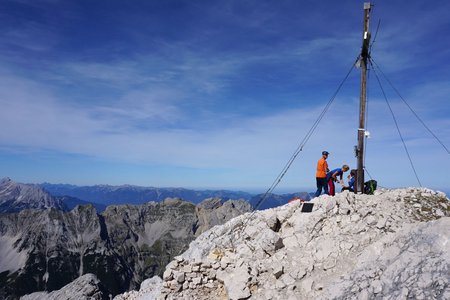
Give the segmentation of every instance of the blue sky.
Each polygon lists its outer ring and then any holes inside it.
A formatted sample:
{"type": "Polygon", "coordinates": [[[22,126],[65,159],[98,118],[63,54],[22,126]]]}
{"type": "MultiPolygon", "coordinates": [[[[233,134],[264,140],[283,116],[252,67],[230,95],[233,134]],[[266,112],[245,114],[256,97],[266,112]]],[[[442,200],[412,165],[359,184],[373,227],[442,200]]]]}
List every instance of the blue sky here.
{"type": "MultiPolygon", "coordinates": [[[[85,185],[102,184],[129,184],[164,187],[219,188],[266,191],[317,118],[358,55],[362,36],[363,1],[105,1],[3,0],[0,6],[0,176],[7,176],[19,182],[47,182],[85,185]]],[[[373,35],[380,19],[381,24],[372,53],[373,58],[417,113],[446,146],[450,148],[450,17],[450,1],[375,1],[370,24],[373,35]]],[[[315,166],[322,150],[330,151],[329,164],[332,169],[346,163],[355,168],[353,147],[356,143],[360,70],[355,68],[321,123],[279,186],[279,190],[314,190],[315,166]]],[[[372,71],[369,86],[369,113],[366,167],[382,187],[418,186],[392,119],[372,71]]],[[[430,188],[449,190],[450,155],[418,122],[385,81],[384,86],[422,185],[430,188]]]]}

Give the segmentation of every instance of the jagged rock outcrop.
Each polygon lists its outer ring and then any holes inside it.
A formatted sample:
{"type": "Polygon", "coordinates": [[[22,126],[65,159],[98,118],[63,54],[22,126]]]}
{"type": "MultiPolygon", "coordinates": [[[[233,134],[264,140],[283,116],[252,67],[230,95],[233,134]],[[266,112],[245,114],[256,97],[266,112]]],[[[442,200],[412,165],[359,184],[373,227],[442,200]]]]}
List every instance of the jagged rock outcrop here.
{"type": "Polygon", "coordinates": [[[137,300],[154,299],[160,295],[160,291],[162,287],[162,279],[158,276],[154,276],[153,278],[147,279],[141,283],[140,290],[138,291],[133,291],[127,292],[118,296],[114,298],[115,300],[130,299],[137,300]]]}
{"type": "Polygon", "coordinates": [[[130,205],[110,206],[103,214],[98,214],[92,205],[78,206],[69,213],[54,209],[40,210],[27,209],[17,213],[0,214],[0,298],[14,299],[19,296],[37,291],[53,291],[61,288],[85,273],[94,273],[112,295],[136,288],[146,278],[162,274],[167,263],[188,248],[189,243],[204,230],[216,224],[221,224],[239,214],[250,210],[250,206],[239,212],[245,205],[235,204],[235,208],[228,208],[227,202],[207,212],[201,208],[198,215],[195,204],[177,199],[167,199],[161,203],[151,202],[137,206],[130,205]],[[215,210],[221,210],[220,219],[204,216],[208,213],[215,214],[215,210]],[[203,223],[205,219],[209,220],[208,224],[203,223]]]}
{"type": "Polygon", "coordinates": [[[9,178],[4,178],[0,180],[0,213],[9,212],[17,212],[26,209],[42,209],[53,208],[63,210],[67,209],[62,200],[52,196],[37,185],[16,183],[9,178]]]}
{"type": "MultiPolygon", "coordinates": [[[[444,194],[425,189],[378,190],[375,195],[357,195],[346,191],[333,197],[323,196],[313,199],[314,207],[312,213],[302,213],[300,201],[278,208],[244,214],[206,232],[191,243],[188,250],[170,262],[163,275],[162,290],[145,299],[241,299],[450,299],[450,261],[448,243],[450,236],[450,203],[444,194]]],[[[116,296],[119,300],[134,299],[132,294],[116,296]]]]}
{"type": "Polygon", "coordinates": [[[102,285],[96,276],[92,274],[85,274],[59,290],[54,291],[49,293],[45,292],[38,292],[28,295],[24,296],[19,299],[23,300],[91,300],[95,300],[110,299],[109,295],[102,286],[102,285]]]}

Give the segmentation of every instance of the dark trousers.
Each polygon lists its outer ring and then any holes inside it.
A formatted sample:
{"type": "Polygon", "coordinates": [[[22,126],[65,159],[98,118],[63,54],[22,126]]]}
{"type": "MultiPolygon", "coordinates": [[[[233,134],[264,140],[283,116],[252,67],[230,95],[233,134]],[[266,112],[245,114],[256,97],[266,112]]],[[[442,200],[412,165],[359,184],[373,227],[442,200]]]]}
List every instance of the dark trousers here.
{"type": "Polygon", "coordinates": [[[315,197],[321,196],[320,195],[322,191],[322,187],[324,189],[324,193],[327,194],[328,194],[328,187],[327,178],[320,178],[316,177],[316,180],[317,190],[315,194],[315,197]]]}

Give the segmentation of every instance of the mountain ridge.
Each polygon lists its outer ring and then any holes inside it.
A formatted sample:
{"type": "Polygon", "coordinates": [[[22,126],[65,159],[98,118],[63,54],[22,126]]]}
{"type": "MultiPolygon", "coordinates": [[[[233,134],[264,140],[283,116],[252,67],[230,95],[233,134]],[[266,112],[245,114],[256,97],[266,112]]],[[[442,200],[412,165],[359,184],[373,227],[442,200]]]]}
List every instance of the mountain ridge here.
{"type": "Polygon", "coordinates": [[[17,212],[21,210],[30,208],[39,209],[55,208],[61,210],[67,210],[67,207],[62,200],[52,196],[38,185],[17,183],[7,177],[0,180],[0,213],[5,212],[17,212]]]}
{"type": "Polygon", "coordinates": [[[219,197],[226,200],[231,199],[244,199],[249,200],[252,194],[246,192],[223,190],[195,190],[183,188],[175,188],[171,187],[165,188],[137,186],[135,185],[118,185],[120,186],[108,185],[78,186],[67,184],[59,184],[43,183],[39,185],[55,196],[70,196],[78,198],[82,200],[106,205],[117,204],[141,204],[150,201],[160,201],[170,197],[178,197],[194,203],[199,203],[205,199],[213,197],[219,197]]]}
{"type": "Polygon", "coordinates": [[[19,296],[43,290],[50,291],[58,290],[78,277],[87,273],[93,273],[112,295],[134,288],[144,279],[155,274],[162,275],[163,269],[168,262],[187,248],[189,242],[204,231],[215,225],[220,224],[240,214],[251,210],[250,204],[244,200],[231,200],[223,201],[217,198],[206,199],[198,206],[178,198],[168,198],[160,202],[150,202],[140,205],[109,205],[104,212],[99,214],[93,205],[77,206],[68,212],[53,208],[43,209],[26,209],[13,213],[0,213],[0,298],[15,299],[19,296]]]}
{"type": "MultiPolygon", "coordinates": [[[[150,201],[161,201],[169,197],[177,197],[191,202],[197,204],[205,199],[217,197],[221,198],[225,200],[232,199],[244,199],[250,202],[254,207],[265,194],[254,194],[240,191],[224,190],[197,190],[182,188],[173,188],[169,187],[163,188],[138,186],[134,185],[118,185],[120,186],[108,185],[80,186],[67,184],[58,184],[44,183],[39,185],[55,196],[69,196],[96,204],[104,205],[127,204],[141,204],[150,201]]],[[[286,203],[291,199],[299,197],[307,201],[311,199],[311,195],[307,192],[295,192],[297,193],[269,194],[258,209],[263,209],[272,208],[286,203]]]]}
{"type": "Polygon", "coordinates": [[[278,194],[254,194],[240,191],[224,190],[213,190],[209,189],[203,190],[197,190],[182,188],[167,188],[148,187],[125,184],[117,186],[104,184],[100,185],[86,186],[80,186],[69,184],[53,184],[49,183],[35,184],[17,183],[7,177],[0,180],[0,212],[16,212],[28,208],[39,208],[43,209],[51,207],[62,210],[68,211],[79,205],[91,204],[95,206],[98,212],[104,211],[108,205],[113,205],[128,204],[139,205],[151,201],[159,202],[167,198],[179,198],[197,204],[206,199],[218,197],[224,200],[239,199],[243,199],[249,202],[254,208],[264,196],[264,201],[259,205],[257,209],[264,209],[271,208],[282,205],[294,198],[300,198],[307,201],[311,200],[311,194],[307,192],[302,192],[278,194]],[[11,193],[8,185],[14,186],[19,190],[24,190],[28,191],[25,197],[19,195],[8,197],[11,193]],[[17,201],[18,197],[27,198],[27,201],[17,201]]]}

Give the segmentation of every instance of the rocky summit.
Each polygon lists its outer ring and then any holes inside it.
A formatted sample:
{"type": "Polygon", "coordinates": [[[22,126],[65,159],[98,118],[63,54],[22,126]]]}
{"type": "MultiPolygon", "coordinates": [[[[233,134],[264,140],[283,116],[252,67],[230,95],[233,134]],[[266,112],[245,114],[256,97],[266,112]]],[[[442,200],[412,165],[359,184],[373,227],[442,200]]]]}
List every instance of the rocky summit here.
{"type": "MultiPolygon", "coordinates": [[[[0,215],[0,299],[15,299],[23,295],[39,291],[51,292],[62,288],[74,280],[88,273],[94,273],[106,291],[98,295],[108,299],[110,294],[115,295],[137,287],[146,278],[163,274],[166,265],[176,256],[186,250],[190,242],[203,232],[214,225],[221,224],[240,214],[251,210],[250,204],[243,200],[231,200],[223,202],[219,199],[207,199],[198,206],[180,199],[169,198],[161,202],[151,202],[141,205],[125,205],[109,206],[103,214],[98,214],[92,205],[78,206],[69,212],[53,209],[38,210],[34,209],[26,209],[16,213],[5,213],[0,215]]],[[[33,295],[39,299],[47,299],[47,293],[33,295]]]]}
{"type": "Polygon", "coordinates": [[[362,195],[344,192],[332,197],[325,195],[312,200],[313,206],[312,212],[302,212],[305,204],[296,202],[272,209],[244,214],[205,232],[189,245],[189,249],[169,263],[161,279],[153,278],[152,283],[142,286],[140,290],[116,296],[115,300],[148,299],[359,299],[450,299],[450,203],[445,194],[421,188],[376,191],[375,195],[362,195]]]}

